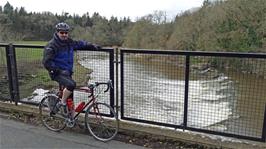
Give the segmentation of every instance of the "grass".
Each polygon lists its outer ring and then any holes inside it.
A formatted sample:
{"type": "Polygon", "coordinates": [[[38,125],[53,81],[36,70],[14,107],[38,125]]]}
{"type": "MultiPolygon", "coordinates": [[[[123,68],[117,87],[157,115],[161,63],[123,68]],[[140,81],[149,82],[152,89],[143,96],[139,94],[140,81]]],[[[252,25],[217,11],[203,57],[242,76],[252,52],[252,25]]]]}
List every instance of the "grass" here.
{"type": "Polygon", "coordinates": [[[47,41],[17,41],[12,44],[23,44],[36,45],[40,45],[44,46],[49,42],[47,41]]]}
{"type": "Polygon", "coordinates": [[[5,48],[1,47],[0,47],[0,66],[4,65],[5,67],[6,63],[6,55],[5,48]]]}
{"type": "Polygon", "coordinates": [[[16,57],[17,61],[30,61],[28,62],[39,60],[37,61],[41,61],[43,56],[43,51],[42,47],[41,49],[33,48],[35,49],[29,48],[16,48],[16,57]]]}
{"type": "MultiPolygon", "coordinates": [[[[29,96],[35,89],[40,88],[49,89],[58,87],[58,84],[54,81],[51,80],[46,69],[43,68],[40,62],[38,63],[35,61],[26,60],[27,64],[21,64],[20,62],[20,67],[18,67],[20,77],[19,79],[20,85],[20,89],[21,97],[24,97],[22,98],[29,96]],[[25,67],[26,65],[30,65],[32,67],[25,67]]],[[[84,81],[85,83],[87,78],[86,76],[91,73],[91,70],[85,68],[76,62],[75,63],[75,68],[74,72],[76,72],[73,77],[75,81],[76,81],[78,85],[84,85],[84,81]]]]}

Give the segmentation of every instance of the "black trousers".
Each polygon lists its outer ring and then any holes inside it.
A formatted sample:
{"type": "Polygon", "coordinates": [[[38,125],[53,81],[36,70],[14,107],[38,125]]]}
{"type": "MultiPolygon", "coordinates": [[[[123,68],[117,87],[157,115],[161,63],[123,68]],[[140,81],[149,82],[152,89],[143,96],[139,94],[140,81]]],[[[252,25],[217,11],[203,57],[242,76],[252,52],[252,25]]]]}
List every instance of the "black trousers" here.
{"type": "Polygon", "coordinates": [[[67,75],[57,74],[59,75],[57,75],[52,79],[57,82],[61,85],[62,85],[68,89],[68,90],[73,92],[73,90],[74,90],[76,86],[76,82],[73,80],[71,76],[67,75]]]}

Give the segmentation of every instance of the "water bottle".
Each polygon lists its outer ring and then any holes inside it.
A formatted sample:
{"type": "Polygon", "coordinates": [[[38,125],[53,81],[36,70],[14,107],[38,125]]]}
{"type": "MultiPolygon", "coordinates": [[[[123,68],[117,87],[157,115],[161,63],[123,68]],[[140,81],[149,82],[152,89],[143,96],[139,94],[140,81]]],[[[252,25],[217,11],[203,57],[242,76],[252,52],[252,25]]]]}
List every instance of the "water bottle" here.
{"type": "Polygon", "coordinates": [[[82,103],[81,101],[77,107],[76,106],[75,112],[81,112],[82,111],[85,104],[84,100],[82,103]]]}

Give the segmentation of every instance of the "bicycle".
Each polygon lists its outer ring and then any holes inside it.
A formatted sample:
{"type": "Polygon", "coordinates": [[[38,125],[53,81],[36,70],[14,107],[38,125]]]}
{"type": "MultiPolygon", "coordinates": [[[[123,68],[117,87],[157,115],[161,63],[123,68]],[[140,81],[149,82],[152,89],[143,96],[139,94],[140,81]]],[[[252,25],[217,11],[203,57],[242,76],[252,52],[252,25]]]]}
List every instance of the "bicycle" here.
{"type": "Polygon", "coordinates": [[[107,82],[97,82],[89,84],[88,87],[81,87],[79,91],[86,92],[84,93],[89,93],[87,102],[84,102],[77,106],[73,119],[70,111],[74,109],[67,103],[67,111],[62,110],[61,106],[62,106],[60,98],[62,94],[62,87],[57,94],[52,93],[48,93],[40,102],[39,109],[41,120],[44,126],[53,131],[59,131],[63,130],[66,126],[72,128],[77,124],[78,120],[78,116],[85,110],[85,126],[89,131],[92,136],[98,140],[106,142],[114,138],[118,132],[119,124],[118,117],[113,108],[108,104],[101,102],[97,102],[97,97],[101,94],[107,92],[111,88],[113,88],[111,80],[107,82]],[[99,88],[105,84],[106,88],[99,88]]]}

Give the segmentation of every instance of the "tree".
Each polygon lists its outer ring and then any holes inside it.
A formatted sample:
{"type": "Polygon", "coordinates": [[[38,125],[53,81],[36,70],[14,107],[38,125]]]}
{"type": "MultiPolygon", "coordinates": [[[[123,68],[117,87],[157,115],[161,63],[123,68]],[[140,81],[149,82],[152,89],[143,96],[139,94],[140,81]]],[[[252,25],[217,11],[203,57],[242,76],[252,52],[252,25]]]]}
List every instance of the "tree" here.
{"type": "Polygon", "coordinates": [[[92,32],[93,42],[103,45],[109,46],[111,42],[110,40],[111,40],[109,31],[108,20],[100,18],[96,19],[98,20],[94,20],[97,21],[93,23],[94,25],[92,27],[91,34],[92,32]]]}
{"type": "Polygon", "coordinates": [[[19,14],[20,16],[24,16],[28,14],[27,13],[24,7],[21,7],[19,10],[19,14]]]}
{"type": "Polygon", "coordinates": [[[206,7],[211,4],[210,0],[204,0],[203,3],[203,7],[206,7]]]}
{"type": "Polygon", "coordinates": [[[73,14],[73,16],[66,12],[59,15],[48,12],[41,13],[31,12],[27,13],[24,7],[14,9],[12,5],[7,2],[4,7],[0,7],[0,40],[10,41],[15,40],[49,40],[52,36],[54,32],[54,27],[56,23],[63,21],[67,22],[73,29],[71,36],[74,38],[80,38],[100,44],[110,46],[114,45],[119,46],[124,46],[132,48],[139,48],[191,50],[236,51],[241,51],[245,52],[250,51],[265,51],[266,43],[266,0],[205,0],[200,8],[191,11],[187,11],[177,15],[174,21],[169,21],[165,12],[161,11],[154,11],[154,13],[142,17],[135,22],[125,17],[119,20],[115,17],[111,17],[109,20],[95,12],[91,17],[88,12],[81,16],[73,14]]]}
{"type": "Polygon", "coordinates": [[[154,13],[152,15],[152,19],[154,23],[159,24],[165,24],[167,21],[167,16],[165,11],[154,11],[154,13]]]}
{"type": "Polygon", "coordinates": [[[82,21],[81,26],[84,27],[92,27],[93,23],[89,15],[89,13],[85,13],[87,14],[82,15],[81,19],[82,21]]]}
{"type": "Polygon", "coordinates": [[[13,9],[14,9],[12,5],[8,2],[4,5],[4,12],[5,14],[9,14],[9,15],[13,13],[13,9]]]}

